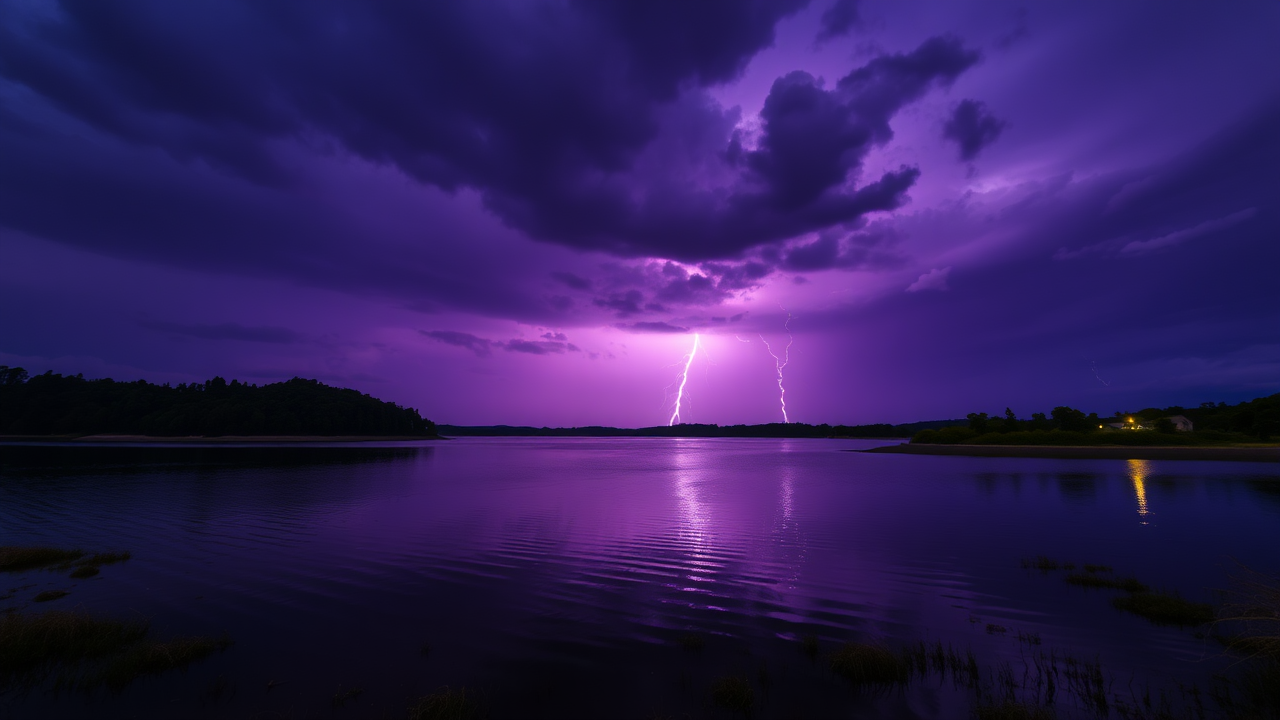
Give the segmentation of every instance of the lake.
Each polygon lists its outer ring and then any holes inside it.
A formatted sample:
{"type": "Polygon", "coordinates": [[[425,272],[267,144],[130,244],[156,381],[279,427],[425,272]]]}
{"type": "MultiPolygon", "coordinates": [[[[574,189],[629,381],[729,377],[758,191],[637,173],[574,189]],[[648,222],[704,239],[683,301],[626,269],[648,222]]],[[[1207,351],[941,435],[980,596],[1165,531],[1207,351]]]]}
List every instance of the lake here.
{"type": "MultiPolygon", "coordinates": [[[[1111,606],[1119,591],[1069,586],[1065,572],[1023,568],[1024,557],[1107,565],[1152,587],[1210,603],[1242,565],[1272,574],[1280,569],[1280,468],[1276,464],[940,457],[854,453],[884,442],[860,440],[468,438],[437,442],[292,446],[0,446],[0,543],[130,551],[133,558],[80,581],[47,569],[0,575],[1,609],[70,610],[149,619],[155,636],[227,634],[235,645],[184,670],[135,681],[120,693],[7,692],[0,696],[0,714],[16,716],[185,717],[403,717],[413,700],[443,687],[467,688],[492,717],[743,717],[716,704],[713,688],[724,675],[741,676],[754,691],[750,717],[965,717],[984,694],[940,675],[885,688],[853,688],[830,669],[829,655],[851,640],[900,650],[923,640],[974,654],[996,686],[1002,673],[1020,677],[1049,653],[1101,668],[1111,711],[1165,689],[1179,703],[1178,683],[1207,688],[1212,675],[1234,666],[1220,644],[1195,629],[1157,625],[1111,606]],[[33,594],[54,588],[70,592],[54,602],[33,604],[33,594]]],[[[1096,709],[1060,687],[1055,702],[1060,717],[1093,717],[1096,709]]]]}

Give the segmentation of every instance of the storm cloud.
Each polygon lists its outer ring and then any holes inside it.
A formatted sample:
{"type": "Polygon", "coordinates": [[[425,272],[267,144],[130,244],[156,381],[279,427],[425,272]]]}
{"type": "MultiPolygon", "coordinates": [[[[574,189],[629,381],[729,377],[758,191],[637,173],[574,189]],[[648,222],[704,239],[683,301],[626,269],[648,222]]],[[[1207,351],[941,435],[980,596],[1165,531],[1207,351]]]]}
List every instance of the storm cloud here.
{"type": "Polygon", "coordinates": [[[669,370],[698,332],[715,371],[699,374],[694,392],[709,421],[775,420],[776,368],[760,341],[795,334],[786,398],[804,421],[906,421],[968,413],[967,393],[1040,403],[1182,402],[1197,387],[1236,400],[1274,388],[1280,301],[1268,274],[1277,263],[1280,66],[1269,31],[1280,21],[1280,7],[1260,3],[1233,15],[1195,4],[1025,5],[1012,1],[918,9],[883,0],[483,3],[309,5],[200,0],[187,3],[14,0],[0,5],[0,306],[0,363],[186,382],[220,374],[266,381],[306,374],[434,411],[440,421],[651,424],[669,370]],[[1110,384],[1073,385],[1079,356],[1103,369],[1110,384]]]}
{"type": "Polygon", "coordinates": [[[983,102],[967,99],[960,102],[954,109],[951,117],[944,126],[943,136],[947,139],[955,142],[959,149],[959,156],[962,161],[969,161],[975,159],[982,149],[996,141],[1004,130],[1006,123],[992,116],[983,102]]]}

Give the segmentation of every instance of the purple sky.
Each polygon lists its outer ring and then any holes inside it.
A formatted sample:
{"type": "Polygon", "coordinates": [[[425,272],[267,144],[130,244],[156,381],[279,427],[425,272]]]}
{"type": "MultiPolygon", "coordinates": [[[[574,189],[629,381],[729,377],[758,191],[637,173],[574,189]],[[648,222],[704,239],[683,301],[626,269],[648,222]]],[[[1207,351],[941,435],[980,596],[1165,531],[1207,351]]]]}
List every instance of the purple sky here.
{"type": "Polygon", "coordinates": [[[179,382],[219,375],[257,383],[309,376],[418,408],[437,423],[646,426],[668,421],[684,357],[700,334],[681,418],[725,424],[781,421],[775,363],[763,341],[785,347],[787,312],[794,340],[784,378],[789,419],[815,423],[902,422],[1013,408],[1022,417],[1063,403],[1103,413],[1155,405],[1244,400],[1280,390],[1280,3],[1085,3],[743,2],[471,2],[423,3],[95,2],[0,3],[0,363],[98,377],[179,382]]]}

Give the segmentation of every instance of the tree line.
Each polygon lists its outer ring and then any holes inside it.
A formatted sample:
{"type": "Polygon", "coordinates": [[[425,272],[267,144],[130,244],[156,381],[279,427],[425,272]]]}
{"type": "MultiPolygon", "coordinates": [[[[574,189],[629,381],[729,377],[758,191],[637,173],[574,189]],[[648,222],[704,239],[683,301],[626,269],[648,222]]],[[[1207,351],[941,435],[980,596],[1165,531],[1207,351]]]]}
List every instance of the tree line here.
{"type": "Polygon", "coordinates": [[[1114,416],[1104,417],[1065,406],[1055,407],[1049,414],[1035,413],[1028,419],[1020,419],[1012,409],[1006,408],[1004,414],[968,413],[966,423],[938,429],[926,429],[914,435],[912,442],[939,444],[958,443],[1039,444],[1197,444],[1220,442],[1269,441],[1280,433],[1280,393],[1236,404],[1206,402],[1196,407],[1171,406],[1164,408],[1148,408],[1135,412],[1116,412],[1114,416]],[[1179,433],[1170,417],[1182,415],[1193,423],[1194,432],[1179,433]],[[1114,424],[1140,426],[1145,429],[1115,432],[1114,424]]]}
{"type": "Polygon", "coordinates": [[[299,378],[260,386],[216,377],[202,383],[154,384],[146,381],[120,382],[109,379],[86,380],[82,375],[69,376],[48,372],[30,377],[23,368],[0,366],[0,435],[72,435],[117,434],[161,436],[292,435],[360,435],[435,436],[435,424],[421,417],[417,410],[379,400],[355,390],[328,386],[318,381],[299,378]]]}
{"type": "Polygon", "coordinates": [[[755,438],[906,438],[924,428],[947,426],[957,420],[920,422],[899,425],[883,424],[857,425],[853,426],[822,424],[815,425],[797,422],[750,425],[728,425],[683,423],[672,426],[659,426],[639,428],[622,428],[603,426],[591,426],[560,428],[498,425],[494,426],[469,426],[439,425],[438,430],[443,436],[619,437],[732,437],[755,438]]]}

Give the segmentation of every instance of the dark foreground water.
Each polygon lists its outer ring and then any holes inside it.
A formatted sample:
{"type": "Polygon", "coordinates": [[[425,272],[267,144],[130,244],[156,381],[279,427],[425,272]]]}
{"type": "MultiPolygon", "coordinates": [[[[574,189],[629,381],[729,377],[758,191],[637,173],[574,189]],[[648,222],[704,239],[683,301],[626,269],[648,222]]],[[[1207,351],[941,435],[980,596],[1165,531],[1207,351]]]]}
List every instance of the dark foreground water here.
{"type": "MultiPolygon", "coordinates": [[[[1028,555],[1104,565],[1192,599],[1211,601],[1240,562],[1263,572],[1280,570],[1280,472],[1275,464],[958,458],[861,454],[871,441],[695,439],[471,439],[378,447],[0,447],[0,544],[39,544],[133,551],[133,559],[79,582],[51,570],[0,575],[0,593],[19,588],[0,608],[67,609],[150,619],[153,636],[229,633],[234,646],[181,672],[139,680],[119,694],[53,695],[42,689],[0,694],[0,713],[12,716],[197,717],[403,717],[413,699],[444,686],[474,689],[493,717],[736,717],[712,702],[711,686],[726,672],[747,677],[756,692],[751,717],[966,717],[977,697],[941,677],[875,693],[851,689],[827,668],[826,655],[847,641],[876,641],[898,648],[922,639],[973,650],[989,672],[1023,674],[1037,653],[1069,654],[1101,664],[1112,696],[1125,698],[1207,680],[1230,666],[1219,645],[1189,629],[1161,627],[1111,608],[1116,591],[1087,590],[1019,565],[1028,555]],[[70,589],[62,600],[33,605],[35,592],[70,589]],[[808,634],[820,641],[816,660],[800,650],[808,634]],[[364,691],[338,708],[333,697],[357,687],[364,691]]],[[[1060,691],[1058,716],[1092,716],[1086,706],[1060,691]]]]}

